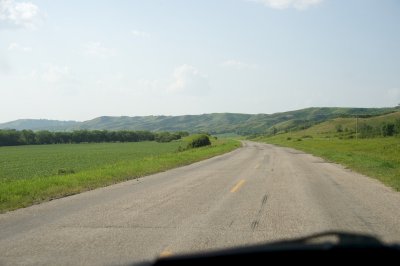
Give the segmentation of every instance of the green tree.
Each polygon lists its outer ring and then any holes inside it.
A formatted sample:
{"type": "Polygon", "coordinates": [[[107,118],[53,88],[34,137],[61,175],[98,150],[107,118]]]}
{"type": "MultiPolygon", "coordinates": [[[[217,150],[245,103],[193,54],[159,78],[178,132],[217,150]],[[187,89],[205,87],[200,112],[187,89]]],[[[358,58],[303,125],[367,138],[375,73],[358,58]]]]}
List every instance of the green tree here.
{"type": "Polygon", "coordinates": [[[67,143],[71,143],[72,139],[72,133],[68,132],[54,132],[54,143],[60,143],[58,144],[67,143]]]}
{"type": "Polygon", "coordinates": [[[40,131],[36,132],[36,143],[39,144],[51,144],[55,143],[54,140],[54,136],[52,132],[45,130],[40,131]]]}
{"type": "Polygon", "coordinates": [[[0,130],[0,146],[10,146],[19,145],[23,144],[23,141],[21,139],[21,133],[13,129],[11,130],[0,130]]]}
{"type": "Polygon", "coordinates": [[[395,133],[395,124],[391,123],[385,123],[384,125],[383,123],[382,130],[382,134],[384,137],[389,136],[393,136],[395,133]]]}
{"type": "Polygon", "coordinates": [[[157,133],[155,137],[155,141],[160,142],[170,142],[170,141],[179,139],[182,137],[179,135],[174,133],[172,134],[168,132],[159,132],[161,133],[157,133]]]}
{"type": "Polygon", "coordinates": [[[35,133],[31,130],[22,130],[21,133],[21,137],[23,144],[29,145],[30,144],[35,144],[35,133]]]}

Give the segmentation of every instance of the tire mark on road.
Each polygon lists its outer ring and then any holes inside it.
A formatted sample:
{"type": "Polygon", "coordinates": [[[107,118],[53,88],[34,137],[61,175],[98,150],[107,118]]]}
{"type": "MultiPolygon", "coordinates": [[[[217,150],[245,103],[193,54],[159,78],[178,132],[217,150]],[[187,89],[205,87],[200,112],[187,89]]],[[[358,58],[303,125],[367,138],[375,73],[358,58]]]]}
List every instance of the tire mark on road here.
{"type": "Polygon", "coordinates": [[[266,205],[268,199],[268,195],[266,193],[261,200],[261,205],[255,218],[251,224],[251,227],[252,231],[255,231],[258,226],[260,222],[261,216],[266,205]]]}

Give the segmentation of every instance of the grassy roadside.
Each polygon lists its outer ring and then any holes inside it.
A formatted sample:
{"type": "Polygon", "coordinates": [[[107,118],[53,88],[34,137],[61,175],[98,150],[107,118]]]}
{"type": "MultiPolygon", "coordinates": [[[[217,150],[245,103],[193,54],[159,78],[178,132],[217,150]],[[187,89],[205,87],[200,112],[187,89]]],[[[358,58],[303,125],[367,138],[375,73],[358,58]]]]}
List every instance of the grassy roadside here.
{"type": "Polygon", "coordinates": [[[273,144],[281,146],[294,148],[323,158],[329,161],[338,163],[358,172],[377,179],[400,192],[400,138],[396,137],[377,138],[369,139],[345,139],[317,137],[310,135],[300,135],[305,132],[301,132],[297,134],[281,134],[271,137],[260,137],[253,140],[273,144]]]}
{"type": "MultiPolygon", "coordinates": [[[[163,171],[177,167],[189,164],[228,152],[240,146],[240,142],[233,140],[223,139],[225,140],[214,140],[211,146],[187,150],[180,152],[169,152],[152,155],[138,156],[131,159],[126,158],[112,163],[103,165],[73,173],[58,175],[60,174],[45,176],[33,176],[29,178],[0,179],[0,212],[3,212],[29,206],[41,202],[70,195],[124,181],[163,171]]],[[[57,148],[57,145],[52,146],[57,148]]]]}

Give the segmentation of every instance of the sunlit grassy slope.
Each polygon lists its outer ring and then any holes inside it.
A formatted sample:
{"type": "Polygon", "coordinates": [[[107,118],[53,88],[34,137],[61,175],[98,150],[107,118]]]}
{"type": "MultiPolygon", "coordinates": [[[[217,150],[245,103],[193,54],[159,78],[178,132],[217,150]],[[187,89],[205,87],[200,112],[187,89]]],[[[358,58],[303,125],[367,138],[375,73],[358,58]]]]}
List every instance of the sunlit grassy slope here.
{"type": "MultiPolygon", "coordinates": [[[[380,137],[367,139],[355,138],[355,132],[356,122],[355,118],[338,118],[333,120],[324,122],[304,130],[278,134],[270,137],[265,136],[256,138],[256,141],[264,142],[298,149],[324,158],[330,161],[339,163],[348,167],[356,171],[375,178],[398,191],[400,191],[400,137],[380,137]],[[337,125],[342,125],[344,132],[337,132],[337,125]]],[[[400,112],[379,116],[359,119],[358,123],[367,123],[371,125],[378,126],[385,122],[393,122],[400,117],[400,112]]]]}
{"type": "Polygon", "coordinates": [[[306,135],[311,135],[315,137],[344,137],[350,135],[351,132],[355,138],[356,125],[367,124],[375,127],[383,124],[384,123],[394,123],[398,119],[400,119],[400,112],[394,112],[394,113],[366,118],[360,118],[356,119],[355,117],[351,118],[337,118],[332,120],[326,121],[304,130],[296,132],[292,132],[294,137],[300,137],[306,135]],[[337,132],[337,126],[341,125],[344,132],[341,133],[337,132]]]}

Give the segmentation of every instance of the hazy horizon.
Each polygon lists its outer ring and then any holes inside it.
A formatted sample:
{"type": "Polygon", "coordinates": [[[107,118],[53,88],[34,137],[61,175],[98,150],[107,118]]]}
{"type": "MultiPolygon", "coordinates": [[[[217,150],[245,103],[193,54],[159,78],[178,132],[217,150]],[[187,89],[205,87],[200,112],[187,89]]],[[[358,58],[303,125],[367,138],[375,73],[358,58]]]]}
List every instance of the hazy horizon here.
{"type": "Polygon", "coordinates": [[[208,1],[100,1],[0,0],[0,92],[2,97],[0,108],[0,123],[23,119],[43,119],[67,121],[84,121],[103,116],[190,115],[214,113],[270,114],[312,107],[394,107],[400,102],[400,2],[393,0],[382,1],[366,0],[230,0],[208,1]]]}

